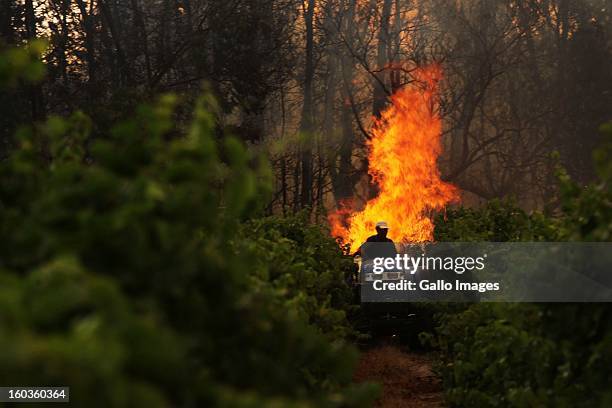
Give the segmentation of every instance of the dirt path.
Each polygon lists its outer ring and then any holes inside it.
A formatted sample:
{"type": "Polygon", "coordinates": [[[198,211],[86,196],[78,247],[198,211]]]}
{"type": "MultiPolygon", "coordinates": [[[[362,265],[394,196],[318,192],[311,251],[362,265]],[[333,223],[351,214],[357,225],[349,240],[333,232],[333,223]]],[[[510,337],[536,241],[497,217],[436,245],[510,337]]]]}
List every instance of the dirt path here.
{"type": "Polygon", "coordinates": [[[381,397],[374,406],[381,407],[415,407],[419,408],[444,407],[441,382],[432,372],[430,359],[426,355],[407,352],[402,351],[398,346],[387,345],[368,350],[363,352],[359,365],[355,373],[355,381],[359,382],[370,381],[382,384],[383,388],[381,397]]]}

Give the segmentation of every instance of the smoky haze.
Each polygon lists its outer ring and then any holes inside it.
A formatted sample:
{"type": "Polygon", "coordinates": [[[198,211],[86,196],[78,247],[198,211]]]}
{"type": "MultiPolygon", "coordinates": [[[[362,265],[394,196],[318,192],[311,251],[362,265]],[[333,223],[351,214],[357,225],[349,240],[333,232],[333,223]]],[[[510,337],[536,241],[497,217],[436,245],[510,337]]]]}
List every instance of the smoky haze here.
{"type": "MultiPolygon", "coordinates": [[[[268,154],[274,165],[276,185],[269,211],[286,213],[306,207],[332,209],[347,199],[360,206],[378,192],[368,176],[367,142],[372,136],[371,122],[387,107],[391,95],[414,80],[414,68],[438,62],[444,71],[439,110],[443,125],[443,152],[439,162],[443,179],[460,187],[464,204],[473,205],[497,197],[514,197],[526,208],[556,207],[554,172],[557,161],[582,183],[592,179],[591,152],[598,142],[597,126],[611,118],[612,95],[611,0],[376,0],[308,0],[302,3],[288,0],[187,0],[127,1],[77,0],[73,2],[10,0],[0,3],[0,32],[3,43],[16,44],[41,35],[50,38],[47,81],[30,89],[4,93],[1,98],[0,158],[10,153],[17,124],[79,109],[101,120],[93,136],[102,134],[109,123],[131,111],[135,105],[163,92],[179,92],[187,106],[201,90],[203,81],[219,100],[218,124],[268,154]],[[559,152],[559,159],[550,156],[553,151],[559,152]]],[[[190,110],[186,105],[177,115],[185,121],[190,110]]]]}

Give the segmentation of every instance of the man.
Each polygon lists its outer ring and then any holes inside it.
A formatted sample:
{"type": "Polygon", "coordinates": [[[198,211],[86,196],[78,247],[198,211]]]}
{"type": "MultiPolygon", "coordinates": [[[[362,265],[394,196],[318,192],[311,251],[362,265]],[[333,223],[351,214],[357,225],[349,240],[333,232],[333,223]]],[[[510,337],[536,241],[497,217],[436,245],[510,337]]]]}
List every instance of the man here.
{"type": "Polygon", "coordinates": [[[388,225],[385,221],[380,221],[376,223],[376,227],[377,234],[372,236],[368,237],[365,243],[361,245],[353,255],[353,256],[362,255],[362,249],[366,243],[370,243],[372,242],[377,243],[388,243],[387,245],[379,246],[377,248],[385,248],[384,252],[388,252],[392,256],[396,255],[395,245],[391,239],[387,238],[388,230],[389,230],[388,225]]]}

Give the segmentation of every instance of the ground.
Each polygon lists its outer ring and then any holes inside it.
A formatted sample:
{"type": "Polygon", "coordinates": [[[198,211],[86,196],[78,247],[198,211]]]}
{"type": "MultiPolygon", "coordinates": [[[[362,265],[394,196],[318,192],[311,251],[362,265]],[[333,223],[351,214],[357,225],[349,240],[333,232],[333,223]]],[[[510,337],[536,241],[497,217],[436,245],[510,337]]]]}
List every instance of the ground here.
{"type": "Polygon", "coordinates": [[[432,370],[431,359],[427,354],[410,352],[397,345],[383,345],[363,351],[358,367],[355,373],[355,382],[377,382],[383,386],[381,398],[376,402],[375,407],[427,408],[444,406],[443,400],[442,387],[439,379],[432,370]]]}

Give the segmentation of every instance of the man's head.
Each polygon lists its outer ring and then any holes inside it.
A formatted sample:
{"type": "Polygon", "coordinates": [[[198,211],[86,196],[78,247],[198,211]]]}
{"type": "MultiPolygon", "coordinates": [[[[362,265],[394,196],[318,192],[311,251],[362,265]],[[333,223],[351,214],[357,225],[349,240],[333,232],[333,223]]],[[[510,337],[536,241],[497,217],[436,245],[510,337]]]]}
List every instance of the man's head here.
{"type": "Polygon", "coordinates": [[[379,237],[386,238],[388,231],[388,226],[386,222],[384,221],[380,221],[376,223],[376,228],[377,234],[379,237]]]}

